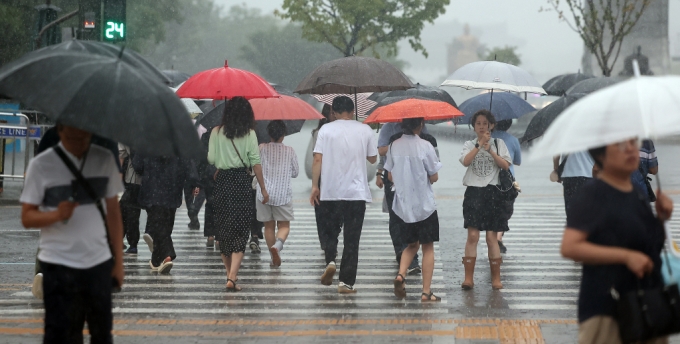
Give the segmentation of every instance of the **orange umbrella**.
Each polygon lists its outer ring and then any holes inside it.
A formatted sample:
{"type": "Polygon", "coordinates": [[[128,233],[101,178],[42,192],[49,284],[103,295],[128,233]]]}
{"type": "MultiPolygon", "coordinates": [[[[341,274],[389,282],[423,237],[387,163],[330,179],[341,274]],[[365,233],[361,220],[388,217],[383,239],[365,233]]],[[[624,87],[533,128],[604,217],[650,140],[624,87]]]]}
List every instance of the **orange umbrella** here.
{"type": "Polygon", "coordinates": [[[251,99],[250,101],[255,117],[256,121],[271,120],[312,120],[324,118],[316,109],[304,101],[298,98],[284,95],[279,96],[281,97],[261,99],[251,99]]]}
{"type": "Polygon", "coordinates": [[[465,115],[453,106],[445,102],[419,98],[408,98],[388,105],[382,106],[375,109],[364,122],[365,124],[395,122],[400,122],[406,118],[423,118],[427,121],[432,120],[445,120],[465,115]]]}

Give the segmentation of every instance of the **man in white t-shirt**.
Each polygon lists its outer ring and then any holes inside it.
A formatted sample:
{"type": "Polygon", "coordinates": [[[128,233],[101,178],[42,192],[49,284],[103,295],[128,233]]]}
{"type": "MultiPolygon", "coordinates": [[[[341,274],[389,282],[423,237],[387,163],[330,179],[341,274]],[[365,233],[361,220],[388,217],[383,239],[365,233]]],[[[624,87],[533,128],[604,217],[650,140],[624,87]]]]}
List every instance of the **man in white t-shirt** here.
{"type": "Polygon", "coordinates": [[[42,272],[45,314],[44,343],[64,343],[82,340],[83,325],[87,321],[92,343],[110,343],[112,324],[111,298],[112,282],[121,287],[124,274],[122,260],[122,221],[117,195],[124,190],[114,156],[109,150],[96,146],[90,146],[91,134],[79,129],[58,124],[57,129],[61,141],[58,146],[48,149],[34,158],[30,163],[27,171],[24,189],[20,199],[22,206],[22,223],[25,228],[41,228],[39,260],[42,272]],[[67,157],[80,171],[100,198],[105,199],[106,217],[108,232],[95,202],[77,182],[72,173],[57,153],[56,149],[61,149],[67,157]]]}
{"type": "Polygon", "coordinates": [[[335,259],[337,254],[337,248],[339,232],[333,229],[343,225],[344,245],[338,290],[339,293],[355,293],[354,285],[356,280],[359,244],[367,202],[373,202],[366,174],[365,159],[374,164],[377,160],[377,137],[369,126],[353,120],[354,104],[349,97],[341,96],[334,99],[331,109],[337,118],[334,122],[326,124],[319,130],[314,152],[312,187],[310,202],[320,211],[319,231],[324,237],[326,246],[325,248],[326,268],[321,278],[322,285],[331,285],[336,269],[335,259]],[[322,182],[319,189],[319,177],[322,182]]]}

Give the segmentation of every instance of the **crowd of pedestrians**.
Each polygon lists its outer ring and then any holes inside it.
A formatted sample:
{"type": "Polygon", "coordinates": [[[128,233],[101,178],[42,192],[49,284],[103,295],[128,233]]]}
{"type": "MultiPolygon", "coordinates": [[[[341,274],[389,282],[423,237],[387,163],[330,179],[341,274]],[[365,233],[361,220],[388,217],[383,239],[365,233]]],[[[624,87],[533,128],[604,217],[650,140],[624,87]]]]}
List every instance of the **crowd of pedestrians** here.
{"type": "MultiPolygon", "coordinates": [[[[96,138],[82,130],[58,124],[28,167],[25,187],[21,197],[23,226],[42,229],[33,292],[45,301],[45,342],[68,342],[80,337],[86,321],[94,343],[111,341],[111,292],[123,285],[123,248],[128,256],[138,254],[141,209],[148,215],[143,238],[151,252],[150,269],[158,273],[169,273],[176,258],[172,237],[177,208],[186,203],[191,231],[200,229],[199,210],[205,204],[204,234],[208,245],[219,251],[226,271],[226,292],[241,292],[238,275],[247,248],[259,254],[259,238],[265,241],[273,267],[279,267],[294,216],[292,180],[299,175],[298,157],[293,149],[283,143],[288,129],[283,121],[271,121],[267,127],[269,142],[261,142],[256,135],[253,108],[245,98],[237,97],[227,101],[220,126],[197,130],[205,147],[206,159],[188,160],[179,158],[143,156],[124,146],[96,138]],[[128,248],[123,246],[122,237],[127,237],[128,248]],[[112,158],[112,149],[119,159],[112,158]]],[[[427,133],[423,117],[383,125],[377,138],[372,128],[353,119],[355,103],[342,95],[321,111],[325,118],[313,132],[312,181],[310,201],[315,210],[319,242],[325,258],[320,284],[331,286],[339,268],[338,294],[356,293],[359,247],[366,206],[372,200],[365,165],[378,163],[376,186],[385,190],[384,211],[389,213],[389,231],[399,269],[393,282],[395,297],[406,298],[407,275],[422,271],[421,302],[441,302],[431,287],[435,263],[434,243],[439,241],[439,220],[433,187],[442,166],[436,139],[427,133]],[[341,264],[337,263],[340,232],[344,233],[341,264]]],[[[630,140],[586,151],[555,157],[551,180],[562,183],[567,221],[561,251],[565,257],[584,263],[579,300],[580,343],[595,343],[618,333],[612,289],[624,294],[639,286],[638,279],[646,276],[648,286],[662,286],[660,254],[665,239],[662,222],[670,218],[673,205],[667,195],[654,193],[647,177],[659,170],[653,142],[630,140]],[[656,201],[656,216],[650,208],[651,201],[656,201]]],[[[459,160],[466,169],[462,182],[465,188],[462,213],[467,234],[462,260],[464,271],[463,290],[473,289],[479,238],[485,232],[492,289],[502,289],[501,266],[506,248],[502,240],[514,207],[514,198],[507,197],[499,187],[502,170],[515,174],[513,166],[521,165],[521,152],[518,140],[507,133],[512,121],[497,121],[490,111],[480,110],[470,119],[477,137],[464,143],[459,160]]]]}

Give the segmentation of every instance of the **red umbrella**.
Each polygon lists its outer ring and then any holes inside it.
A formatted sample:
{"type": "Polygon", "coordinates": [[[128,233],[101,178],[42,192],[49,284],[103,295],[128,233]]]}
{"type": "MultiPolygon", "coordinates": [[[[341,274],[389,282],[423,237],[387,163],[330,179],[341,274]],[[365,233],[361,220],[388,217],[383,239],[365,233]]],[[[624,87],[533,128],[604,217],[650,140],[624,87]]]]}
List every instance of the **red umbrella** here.
{"type": "Polygon", "coordinates": [[[204,71],[196,74],[189,78],[177,91],[177,96],[181,98],[204,99],[230,99],[237,96],[241,96],[247,99],[280,97],[279,95],[269,83],[259,76],[253,73],[246,71],[229,67],[226,60],[224,67],[204,71]]]}
{"type": "Polygon", "coordinates": [[[445,102],[427,99],[413,98],[406,98],[387,105],[376,108],[364,122],[365,124],[395,122],[400,122],[406,118],[423,118],[427,121],[434,120],[442,120],[451,119],[454,117],[463,116],[465,115],[453,106],[445,102]]]}
{"type": "Polygon", "coordinates": [[[324,118],[316,109],[301,99],[294,97],[283,95],[277,98],[261,99],[254,99],[250,100],[256,120],[315,120],[324,118]]]}

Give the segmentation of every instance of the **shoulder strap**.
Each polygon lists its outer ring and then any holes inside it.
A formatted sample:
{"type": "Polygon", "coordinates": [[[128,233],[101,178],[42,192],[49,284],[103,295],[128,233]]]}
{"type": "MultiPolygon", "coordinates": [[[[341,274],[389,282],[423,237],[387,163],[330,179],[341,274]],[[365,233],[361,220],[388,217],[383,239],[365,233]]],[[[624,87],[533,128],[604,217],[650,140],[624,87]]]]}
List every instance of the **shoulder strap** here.
{"type": "Polygon", "coordinates": [[[245,163],[240,154],[237,148],[236,147],[233,139],[230,139],[231,142],[237,154],[237,155],[244,166],[245,168],[249,168],[245,163]]]}
{"type": "Polygon", "coordinates": [[[494,139],[494,143],[497,151],[496,153],[498,154],[499,153],[498,142],[497,144],[497,139],[494,139]]]}
{"type": "Polygon", "coordinates": [[[115,256],[113,250],[109,236],[108,225],[106,219],[106,215],[102,206],[101,199],[97,196],[96,192],[92,187],[90,183],[85,179],[80,170],[78,170],[71,160],[67,157],[63,150],[58,146],[54,146],[54,150],[74,176],[79,184],[83,187],[85,191],[88,195],[94,201],[97,208],[103,221],[110,250],[113,258],[115,256]]]}
{"type": "Polygon", "coordinates": [[[560,176],[560,179],[562,175],[569,155],[565,155],[563,160],[562,161],[558,166],[557,173],[559,178],[560,176]]]}

